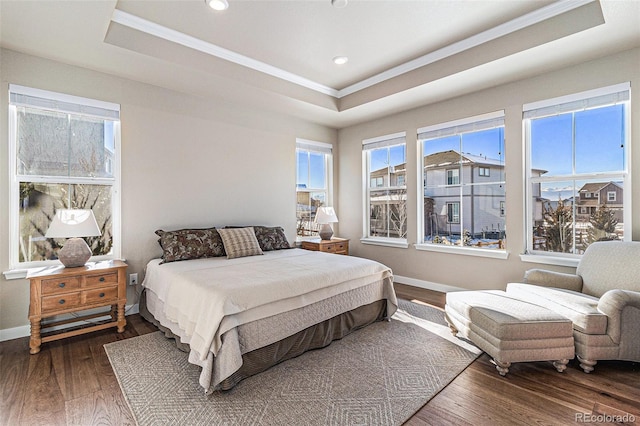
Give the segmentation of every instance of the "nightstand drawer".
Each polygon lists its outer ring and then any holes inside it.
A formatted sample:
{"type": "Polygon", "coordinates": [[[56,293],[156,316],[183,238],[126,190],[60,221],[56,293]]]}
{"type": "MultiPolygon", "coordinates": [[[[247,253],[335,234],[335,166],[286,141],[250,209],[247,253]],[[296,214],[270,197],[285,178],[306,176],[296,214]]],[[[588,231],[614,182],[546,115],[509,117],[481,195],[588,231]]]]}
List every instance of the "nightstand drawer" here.
{"type": "Polygon", "coordinates": [[[348,243],[343,242],[339,242],[334,244],[334,249],[336,253],[343,253],[347,251],[348,249],[348,243]]]}
{"type": "Polygon", "coordinates": [[[329,244],[322,244],[320,247],[320,251],[324,252],[333,253],[336,251],[336,244],[332,243],[327,243],[329,244]]]}
{"type": "Polygon", "coordinates": [[[94,287],[107,285],[112,284],[118,284],[118,278],[117,273],[109,273],[105,274],[90,276],[86,276],[86,282],[84,287],[94,287]]]}
{"type": "Polygon", "coordinates": [[[83,304],[108,303],[112,302],[117,300],[118,294],[118,286],[114,286],[110,287],[92,290],[83,291],[81,299],[82,303],[83,304]]]}
{"type": "Polygon", "coordinates": [[[43,280],[41,283],[41,290],[43,295],[65,292],[76,290],[80,288],[80,277],[67,277],[57,279],[43,280]]]}
{"type": "Polygon", "coordinates": [[[58,311],[62,310],[76,307],[81,305],[81,292],[73,292],[54,296],[48,296],[42,298],[42,312],[44,313],[54,311],[58,311]]]}

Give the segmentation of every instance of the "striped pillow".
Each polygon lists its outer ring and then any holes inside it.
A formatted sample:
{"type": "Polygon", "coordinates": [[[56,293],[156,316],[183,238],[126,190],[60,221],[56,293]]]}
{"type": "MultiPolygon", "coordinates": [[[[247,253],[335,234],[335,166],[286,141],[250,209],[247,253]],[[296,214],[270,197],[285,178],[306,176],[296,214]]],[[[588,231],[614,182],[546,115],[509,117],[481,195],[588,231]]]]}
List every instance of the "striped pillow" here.
{"type": "Polygon", "coordinates": [[[257,239],[253,227],[247,227],[245,228],[234,228],[218,229],[219,234],[222,239],[226,254],[228,259],[257,255],[262,255],[263,253],[257,239]]]}

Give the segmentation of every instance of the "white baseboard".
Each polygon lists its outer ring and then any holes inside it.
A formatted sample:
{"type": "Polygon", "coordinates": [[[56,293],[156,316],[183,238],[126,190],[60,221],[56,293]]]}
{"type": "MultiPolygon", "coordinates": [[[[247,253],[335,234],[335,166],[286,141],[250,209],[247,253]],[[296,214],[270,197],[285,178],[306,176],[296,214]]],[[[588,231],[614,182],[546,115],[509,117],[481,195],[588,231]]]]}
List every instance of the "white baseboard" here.
{"type": "Polygon", "coordinates": [[[394,275],[394,282],[435,291],[443,292],[444,293],[449,292],[464,291],[468,289],[441,284],[407,277],[396,275],[394,275]]]}
{"type": "MultiPolygon", "coordinates": [[[[21,326],[7,329],[0,329],[0,342],[28,336],[30,336],[30,325],[21,326]]],[[[139,306],[136,302],[136,304],[125,306],[125,315],[130,315],[139,313],[139,306]]],[[[51,328],[51,331],[59,330],[85,323],[87,321],[79,321],[79,322],[67,324],[60,326],[51,328]]],[[[108,319],[108,315],[105,316],[91,319],[96,322],[108,319]]],[[[60,319],[71,318],[71,316],[60,316],[60,319]]]]}

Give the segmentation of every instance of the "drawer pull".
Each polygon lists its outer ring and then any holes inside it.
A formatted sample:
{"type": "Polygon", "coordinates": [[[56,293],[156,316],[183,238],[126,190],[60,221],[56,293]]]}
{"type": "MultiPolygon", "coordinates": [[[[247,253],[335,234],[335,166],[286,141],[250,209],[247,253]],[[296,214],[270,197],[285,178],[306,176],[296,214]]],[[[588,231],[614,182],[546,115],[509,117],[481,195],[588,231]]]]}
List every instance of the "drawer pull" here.
{"type": "Polygon", "coordinates": [[[61,305],[65,303],[65,299],[60,299],[58,303],[61,305]]]}
{"type": "Polygon", "coordinates": [[[99,295],[100,298],[103,298],[105,295],[104,291],[103,293],[102,291],[99,295]]]}
{"type": "Polygon", "coordinates": [[[99,280],[100,282],[104,282],[105,281],[105,277],[100,277],[99,280]]]}
{"type": "Polygon", "coordinates": [[[64,288],[66,284],[63,282],[62,281],[59,285],[60,288],[64,288]]]}

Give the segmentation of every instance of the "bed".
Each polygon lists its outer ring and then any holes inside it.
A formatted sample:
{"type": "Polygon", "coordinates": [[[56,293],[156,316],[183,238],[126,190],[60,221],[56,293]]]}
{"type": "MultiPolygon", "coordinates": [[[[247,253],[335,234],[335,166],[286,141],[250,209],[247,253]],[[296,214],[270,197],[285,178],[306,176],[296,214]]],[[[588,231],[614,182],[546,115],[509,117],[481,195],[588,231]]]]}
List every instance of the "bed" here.
{"type": "Polygon", "coordinates": [[[243,379],[311,349],[321,348],[357,329],[389,317],[397,310],[397,303],[391,270],[380,263],[366,259],[298,249],[264,251],[259,255],[232,258],[210,257],[168,263],[161,259],[153,259],[147,265],[141,302],[141,314],[155,324],[170,337],[174,337],[179,347],[189,352],[189,362],[202,367],[199,382],[207,394],[217,390],[229,390],[243,379]]]}

